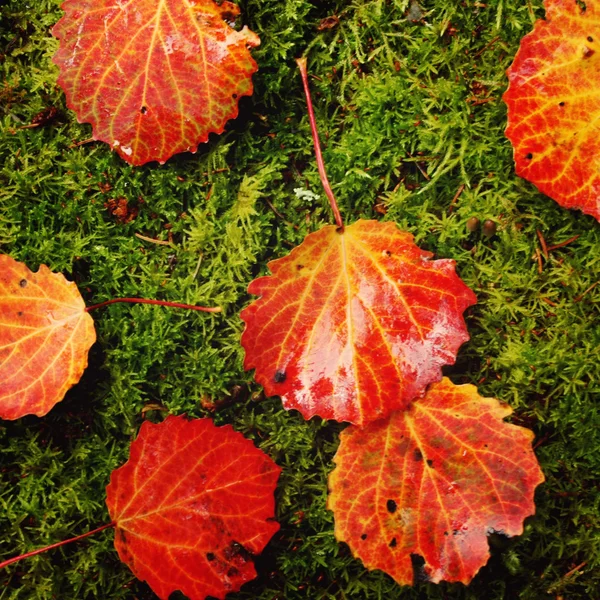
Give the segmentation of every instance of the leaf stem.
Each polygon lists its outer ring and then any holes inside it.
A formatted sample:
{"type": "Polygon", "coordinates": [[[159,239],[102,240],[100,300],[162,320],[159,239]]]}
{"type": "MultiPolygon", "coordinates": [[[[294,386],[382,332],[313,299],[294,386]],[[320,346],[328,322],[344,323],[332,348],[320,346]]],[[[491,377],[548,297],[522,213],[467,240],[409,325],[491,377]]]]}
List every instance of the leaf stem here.
{"type": "Polygon", "coordinates": [[[179,308],[213,313],[222,312],[222,307],[205,307],[165,301],[139,298],[117,298],[86,307],[86,312],[88,312],[115,303],[135,303],[157,305],[168,307],[179,308]]]}
{"type": "Polygon", "coordinates": [[[344,224],[334,195],[327,176],[321,150],[316,121],[311,98],[308,81],[307,68],[307,59],[305,57],[296,59],[296,61],[301,74],[304,91],[306,98],[309,117],[319,175],[325,192],[328,198],[340,233],[344,232],[344,224]]]}
{"type": "Polygon", "coordinates": [[[48,546],[17,556],[0,563],[0,569],[1,569],[21,560],[34,556],[69,543],[77,541],[93,535],[105,529],[114,527],[117,523],[113,522],[105,524],[93,530],[78,536],[52,544],[48,546]]]}

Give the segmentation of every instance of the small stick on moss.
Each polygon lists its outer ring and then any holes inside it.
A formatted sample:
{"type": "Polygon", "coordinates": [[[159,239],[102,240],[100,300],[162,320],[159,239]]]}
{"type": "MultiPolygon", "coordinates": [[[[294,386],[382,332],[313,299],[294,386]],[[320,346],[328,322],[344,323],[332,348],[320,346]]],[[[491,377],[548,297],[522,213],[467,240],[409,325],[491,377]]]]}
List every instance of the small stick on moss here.
{"type": "Polygon", "coordinates": [[[97,141],[93,138],[88,138],[86,139],[78,142],[74,142],[68,147],[71,148],[75,148],[92,142],[97,141]]]}
{"type": "Polygon", "coordinates": [[[541,245],[543,255],[546,260],[548,260],[548,248],[545,240],[541,231],[536,229],[536,233],[541,245]]]}
{"type": "Polygon", "coordinates": [[[50,545],[12,558],[0,563],[0,569],[19,561],[42,553],[47,551],[85,538],[93,535],[105,529],[115,527],[116,522],[111,522],[81,535],[59,542],[50,545]]]}
{"type": "Polygon", "coordinates": [[[564,247],[577,240],[580,236],[580,234],[578,234],[562,242],[548,247],[546,251],[550,252],[560,248],[564,247]]]}
{"type": "Polygon", "coordinates": [[[205,307],[165,301],[139,298],[116,298],[101,303],[86,307],[86,313],[96,309],[116,303],[135,303],[157,305],[168,307],[179,308],[214,313],[222,312],[222,307],[205,307]]]}
{"type": "Polygon", "coordinates": [[[538,248],[536,248],[535,251],[535,258],[537,259],[538,267],[538,272],[541,274],[543,271],[543,267],[542,256],[538,248]]]}
{"type": "Polygon", "coordinates": [[[265,198],[265,200],[268,205],[271,209],[283,222],[285,224],[297,230],[300,228],[296,225],[286,220],[284,216],[279,212],[269,199],[265,198]]]}
{"type": "Polygon", "coordinates": [[[159,245],[165,245],[170,246],[172,242],[157,239],[148,237],[138,233],[133,234],[140,239],[144,241],[145,241],[159,245]]]}
{"type": "Polygon", "coordinates": [[[580,295],[576,297],[572,302],[577,303],[582,300],[582,298],[595,288],[597,286],[600,284],[600,281],[597,281],[597,282],[593,284],[589,287],[580,295]]]}
{"type": "Polygon", "coordinates": [[[460,185],[451,202],[448,209],[448,213],[452,212],[454,208],[454,206],[463,192],[465,188],[465,184],[464,183],[460,185]]]}
{"type": "Polygon", "coordinates": [[[343,221],[334,195],[328,180],[322,155],[316,122],[309,88],[307,70],[307,58],[301,58],[296,60],[302,79],[303,87],[306,99],[317,164],[320,178],[325,192],[329,200],[339,232],[343,234],[344,228],[343,221]]]}

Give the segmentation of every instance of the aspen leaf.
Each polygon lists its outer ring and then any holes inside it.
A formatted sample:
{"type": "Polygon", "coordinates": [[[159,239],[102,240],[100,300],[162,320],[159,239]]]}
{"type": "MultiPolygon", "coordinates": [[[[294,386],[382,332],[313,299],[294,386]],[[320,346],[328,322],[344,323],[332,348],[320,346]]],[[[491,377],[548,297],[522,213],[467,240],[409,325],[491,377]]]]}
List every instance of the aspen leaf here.
{"type": "Polygon", "coordinates": [[[427,385],[442,378],[441,366],[454,363],[457,350],[468,337],[462,313],[465,309],[476,302],[475,294],[456,276],[454,260],[431,260],[431,254],[417,248],[411,235],[398,229],[394,223],[360,220],[340,231],[333,225],[311,234],[287,256],[269,263],[272,275],[253,280],[247,291],[260,297],[240,313],[246,325],[241,341],[246,353],[244,369],[256,369],[255,379],[263,385],[267,395],[280,395],[285,408],[299,410],[306,419],[315,416],[362,425],[404,408],[424,391],[427,385]]]}
{"type": "Polygon", "coordinates": [[[210,419],[187,420],[183,417],[170,416],[161,424],[144,423],[136,440],[132,443],[128,462],[113,472],[107,490],[107,506],[115,528],[115,547],[120,557],[139,579],[145,580],[162,600],[166,600],[178,589],[191,600],[200,600],[210,596],[221,599],[257,575],[250,555],[259,554],[280,526],[274,520],[274,491],[281,469],[263,452],[229,425],[217,428],[210,419]]]}
{"type": "Polygon", "coordinates": [[[53,273],[43,264],[37,274],[7,255],[0,255],[0,418],[14,420],[28,414],[43,416],[58,402],[63,398],[68,389],[78,382],[87,365],[89,350],[96,338],[92,319],[85,311],[86,307],[75,283],[67,281],[62,274],[53,273]]]}
{"type": "Polygon", "coordinates": [[[79,122],[91,122],[94,139],[108,142],[129,164],[140,165],[153,160],[164,162],[175,153],[196,150],[199,143],[207,141],[210,132],[221,133],[227,121],[237,116],[239,97],[252,94],[251,76],[258,68],[248,49],[259,44],[259,38],[245,27],[240,31],[234,30],[227,21],[234,20],[240,9],[228,0],[218,4],[210,0],[140,0],[125,2],[110,0],[64,0],[62,7],[65,14],[52,31],[61,43],[53,59],[60,69],[59,83],[65,92],[68,106],[76,112],[79,122]]]}
{"type": "Polygon", "coordinates": [[[336,466],[329,478],[330,493],[328,506],[334,513],[336,539],[348,543],[354,556],[360,558],[368,569],[382,569],[403,586],[413,583],[412,557],[422,557],[424,575],[432,582],[448,581],[468,583],[489,558],[487,535],[495,531],[511,537],[523,532],[523,519],[534,513],[534,490],[544,479],[531,446],[533,434],[530,430],[502,421],[513,411],[494,398],[481,398],[473,385],[456,386],[446,378],[431,386],[425,396],[412,404],[407,410],[394,413],[388,419],[375,422],[362,429],[351,426],[342,432],[340,445],[334,460],[336,466]]]}
{"type": "Polygon", "coordinates": [[[524,37],[512,65],[508,70],[509,86],[503,98],[508,108],[508,123],[506,134],[513,146],[517,174],[532,182],[540,191],[554,199],[563,207],[580,209],[600,220],[600,140],[597,129],[597,121],[600,116],[600,12],[597,2],[585,2],[585,10],[577,0],[545,0],[546,18],[536,21],[532,32],[524,37]]]}

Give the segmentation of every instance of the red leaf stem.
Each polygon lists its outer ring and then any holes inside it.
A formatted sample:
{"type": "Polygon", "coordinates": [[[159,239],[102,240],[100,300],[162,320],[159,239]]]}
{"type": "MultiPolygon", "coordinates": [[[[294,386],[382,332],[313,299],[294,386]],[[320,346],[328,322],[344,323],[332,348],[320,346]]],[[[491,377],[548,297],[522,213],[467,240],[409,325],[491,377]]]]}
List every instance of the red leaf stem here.
{"type": "Polygon", "coordinates": [[[338,206],[327,176],[321,150],[315,116],[312,104],[308,82],[307,67],[307,62],[306,58],[298,58],[296,61],[300,71],[304,90],[306,98],[310,124],[312,133],[316,158],[320,179],[331,206],[339,232],[343,232],[344,226],[338,206]]]}
{"type": "Polygon", "coordinates": [[[185,304],[166,301],[148,299],[138,298],[118,298],[110,300],[101,303],[86,307],[86,312],[88,312],[115,303],[135,303],[157,305],[176,308],[180,308],[213,313],[222,312],[222,307],[209,307],[197,306],[185,304]]]}
{"type": "Polygon", "coordinates": [[[19,561],[42,553],[47,551],[85,538],[93,535],[105,529],[114,527],[116,525],[115,521],[110,523],[105,524],[93,530],[78,536],[52,544],[48,546],[14,557],[0,563],[0,569],[19,561]]]}

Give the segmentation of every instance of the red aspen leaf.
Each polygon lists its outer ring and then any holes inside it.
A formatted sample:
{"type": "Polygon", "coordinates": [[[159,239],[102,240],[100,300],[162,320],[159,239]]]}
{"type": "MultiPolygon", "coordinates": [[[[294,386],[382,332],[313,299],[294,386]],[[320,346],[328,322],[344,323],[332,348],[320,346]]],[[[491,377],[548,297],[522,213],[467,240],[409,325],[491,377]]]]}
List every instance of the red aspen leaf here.
{"type": "Polygon", "coordinates": [[[211,0],[138,0],[134,2],[107,0],[64,0],[62,7],[65,14],[52,31],[61,43],[53,59],[60,69],[59,83],[65,92],[68,106],[76,112],[79,122],[91,122],[94,139],[108,142],[129,164],[138,165],[155,160],[162,163],[176,153],[196,150],[199,143],[206,142],[211,132],[221,133],[227,121],[237,116],[239,97],[252,94],[251,76],[258,68],[248,49],[259,44],[259,38],[245,27],[240,31],[234,30],[226,21],[234,20],[240,9],[226,0],[219,5],[211,0]]]}
{"type": "Polygon", "coordinates": [[[62,274],[52,273],[44,264],[37,273],[33,273],[23,264],[6,255],[0,255],[0,418],[10,420],[18,419],[27,414],[44,415],[63,398],[68,389],[78,382],[87,365],[89,349],[95,341],[96,337],[92,318],[85,311],[85,305],[75,283],[67,281],[62,274]]]}
{"type": "Polygon", "coordinates": [[[113,472],[107,490],[107,506],[115,528],[115,547],[120,557],[139,579],[145,580],[161,599],[165,600],[178,589],[191,600],[198,600],[210,596],[221,599],[257,576],[250,554],[259,554],[280,526],[274,519],[274,491],[281,469],[263,452],[229,425],[217,428],[210,419],[187,420],[183,417],[170,416],[161,424],[143,423],[137,438],[132,444],[128,462],[113,472]]]}
{"type": "Polygon", "coordinates": [[[354,556],[360,558],[368,569],[382,569],[403,586],[414,583],[411,556],[424,558],[424,575],[432,582],[448,581],[468,583],[489,558],[487,535],[495,531],[511,537],[523,532],[523,519],[534,513],[534,490],[544,479],[531,446],[533,434],[530,430],[502,421],[512,410],[494,398],[481,398],[473,385],[455,386],[445,377],[441,382],[432,385],[425,396],[412,404],[407,410],[394,413],[389,419],[375,422],[362,429],[351,426],[342,432],[340,445],[334,460],[336,466],[329,478],[330,493],[328,506],[335,513],[335,538],[348,544],[354,556]]]}
{"type": "Polygon", "coordinates": [[[281,395],[285,409],[298,409],[306,419],[315,416],[362,425],[403,408],[423,392],[428,384],[441,378],[441,366],[454,363],[457,350],[468,337],[462,312],[476,301],[475,294],[456,276],[454,260],[430,260],[432,255],[413,244],[413,235],[399,230],[395,223],[360,220],[340,231],[332,225],[311,234],[287,256],[269,263],[272,275],[255,279],[247,290],[261,297],[240,313],[246,325],[241,341],[246,353],[244,369],[256,369],[255,379],[263,385],[267,395],[281,395]]]}
{"type": "Polygon", "coordinates": [[[584,10],[576,0],[545,0],[546,18],[536,22],[532,32],[524,37],[512,65],[508,70],[509,86],[503,98],[508,108],[508,123],[506,134],[513,146],[517,174],[535,184],[540,191],[554,199],[563,207],[580,209],[600,220],[600,138],[595,124],[600,114],[600,9],[595,2],[587,2],[584,10]]]}

